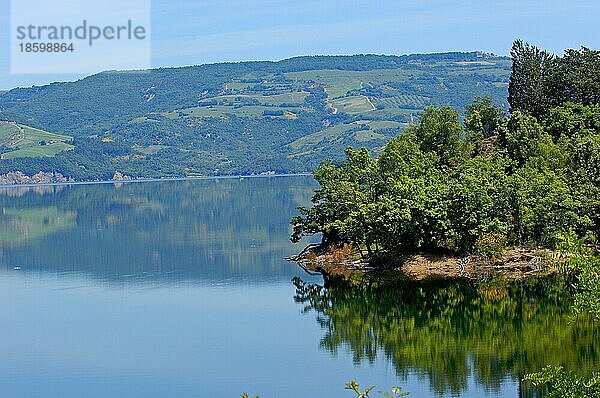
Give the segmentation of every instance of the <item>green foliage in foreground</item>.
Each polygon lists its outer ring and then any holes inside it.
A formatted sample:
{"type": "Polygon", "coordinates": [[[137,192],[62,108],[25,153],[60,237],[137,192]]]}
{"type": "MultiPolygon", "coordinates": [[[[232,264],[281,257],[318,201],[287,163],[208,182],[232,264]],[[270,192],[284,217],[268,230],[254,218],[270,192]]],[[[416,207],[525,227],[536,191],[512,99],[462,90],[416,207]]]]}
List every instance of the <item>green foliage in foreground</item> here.
{"type": "MultiPolygon", "coordinates": [[[[354,380],[350,380],[346,385],[345,389],[352,391],[356,394],[356,398],[369,398],[371,392],[375,387],[374,385],[363,390],[360,389],[359,383],[354,380]]],[[[379,395],[385,398],[395,398],[409,395],[409,392],[402,392],[402,388],[395,386],[391,388],[391,393],[384,391],[378,391],[379,395]]]]}
{"type": "Polygon", "coordinates": [[[547,366],[540,372],[526,375],[524,380],[528,381],[545,392],[544,396],[550,398],[595,398],[600,397],[600,373],[597,372],[587,379],[583,378],[572,372],[568,372],[562,366],[547,366]]]}
{"type": "MultiPolygon", "coordinates": [[[[375,387],[374,385],[363,390],[361,390],[359,383],[354,380],[350,380],[346,385],[345,390],[349,390],[356,394],[356,398],[367,398],[371,397],[371,392],[375,387]]],[[[397,398],[409,395],[408,391],[404,393],[400,387],[395,386],[391,388],[391,392],[382,391],[378,391],[380,396],[386,398],[397,398]]],[[[250,398],[250,395],[245,392],[240,395],[241,398],[250,398]]],[[[257,395],[252,398],[259,398],[257,395]]]]}

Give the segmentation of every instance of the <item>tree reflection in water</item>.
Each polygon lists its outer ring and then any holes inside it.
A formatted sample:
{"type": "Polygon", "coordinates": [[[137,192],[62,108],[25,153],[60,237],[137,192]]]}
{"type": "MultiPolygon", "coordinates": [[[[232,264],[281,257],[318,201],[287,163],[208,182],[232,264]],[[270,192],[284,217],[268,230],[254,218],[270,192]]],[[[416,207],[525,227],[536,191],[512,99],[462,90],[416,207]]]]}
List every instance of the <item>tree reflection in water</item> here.
{"type": "MultiPolygon", "coordinates": [[[[319,323],[325,333],[320,342],[322,348],[336,355],[339,349],[347,349],[353,354],[355,364],[365,361],[373,362],[378,355],[383,355],[392,363],[401,378],[411,373],[428,377],[432,389],[438,393],[459,394],[466,390],[470,375],[487,388],[495,390],[506,380],[520,380],[527,373],[539,370],[547,365],[562,365],[581,374],[588,374],[598,366],[599,358],[596,347],[600,334],[595,324],[587,318],[573,319],[570,307],[569,284],[561,277],[552,278],[518,281],[495,280],[476,284],[466,281],[434,281],[354,284],[344,281],[328,282],[327,286],[304,283],[299,277],[292,280],[296,288],[295,301],[303,306],[303,312],[315,312],[319,323]]],[[[525,396],[534,392],[520,391],[525,396]]]]}

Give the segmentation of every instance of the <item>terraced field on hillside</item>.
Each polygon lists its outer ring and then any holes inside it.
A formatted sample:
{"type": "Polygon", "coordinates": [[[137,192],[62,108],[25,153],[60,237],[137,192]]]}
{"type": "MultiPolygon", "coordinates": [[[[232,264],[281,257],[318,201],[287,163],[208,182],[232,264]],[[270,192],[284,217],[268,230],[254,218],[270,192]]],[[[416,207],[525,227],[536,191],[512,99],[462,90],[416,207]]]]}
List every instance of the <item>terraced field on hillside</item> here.
{"type": "Polygon", "coordinates": [[[0,145],[2,152],[0,155],[0,159],[12,159],[22,157],[51,157],[62,151],[72,150],[74,146],[68,143],[73,139],[69,136],[56,134],[15,123],[0,122],[0,145]]]}
{"type": "Polygon", "coordinates": [[[340,124],[322,129],[316,132],[300,138],[287,145],[291,148],[290,158],[296,158],[309,157],[321,153],[326,153],[334,149],[342,151],[351,142],[357,142],[361,145],[367,145],[376,150],[385,144],[389,138],[399,134],[406,124],[393,121],[377,121],[361,120],[355,122],[340,124]]]}

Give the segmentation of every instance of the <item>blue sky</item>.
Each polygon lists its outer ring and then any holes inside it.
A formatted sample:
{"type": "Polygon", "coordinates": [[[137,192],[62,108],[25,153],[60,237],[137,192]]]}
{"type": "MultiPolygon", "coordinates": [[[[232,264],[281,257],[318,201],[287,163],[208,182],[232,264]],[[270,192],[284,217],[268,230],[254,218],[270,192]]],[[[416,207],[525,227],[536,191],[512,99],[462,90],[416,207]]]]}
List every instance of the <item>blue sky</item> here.
{"type": "MultiPolygon", "coordinates": [[[[227,61],[260,60],[277,60],[299,55],[376,53],[381,54],[397,54],[481,50],[507,56],[513,39],[520,38],[559,54],[563,49],[584,46],[600,49],[600,1],[596,0],[504,0],[454,1],[432,0],[360,1],[301,0],[287,1],[265,0],[169,0],[152,0],[151,46],[153,67],[178,66],[227,61]]],[[[79,75],[25,75],[9,74],[10,0],[0,0],[0,89],[48,83],[52,81],[77,79],[79,75]]],[[[60,8],[61,1],[56,1],[56,7],[60,8]]]]}

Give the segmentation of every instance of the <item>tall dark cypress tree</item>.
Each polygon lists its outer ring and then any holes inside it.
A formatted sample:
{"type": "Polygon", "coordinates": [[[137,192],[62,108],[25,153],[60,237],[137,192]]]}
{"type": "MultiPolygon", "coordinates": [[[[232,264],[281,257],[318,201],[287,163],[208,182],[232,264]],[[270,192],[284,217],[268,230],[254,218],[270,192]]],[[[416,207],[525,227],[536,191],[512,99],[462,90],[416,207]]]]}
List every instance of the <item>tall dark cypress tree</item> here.
{"type": "Polygon", "coordinates": [[[513,44],[511,51],[512,63],[512,72],[509,83],[509,92],[508,101],[510,105],[510,111],[512,112],[517,110],[527,112],[537,117],[544,115],[549,106],[549,99],[545,91],[547,81],[547,77],[550,73],[555,62],[555,57],[548,53],[520,40],[516,40],[513,44]]]}

